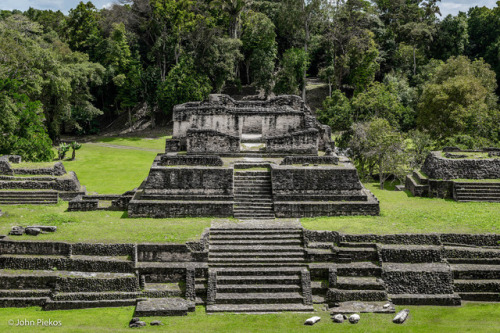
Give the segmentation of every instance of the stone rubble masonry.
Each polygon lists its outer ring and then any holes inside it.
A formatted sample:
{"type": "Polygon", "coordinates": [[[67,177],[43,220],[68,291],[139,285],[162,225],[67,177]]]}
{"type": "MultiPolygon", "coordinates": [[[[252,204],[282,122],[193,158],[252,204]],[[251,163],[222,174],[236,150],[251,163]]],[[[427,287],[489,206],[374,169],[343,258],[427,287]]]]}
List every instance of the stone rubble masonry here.
{"type": "Polygon", "coordinates": [[[448,264],[442,263],[422,263],[414,264],[392,263],[382,263],[382,279],[384,280],[387,290],[391,294],[453,294],[453,277],[448,264]]]}
{"type": "Polygon", "coordinates": [[[442,157],[440,151],[436,151],[430,153],[427,157],[421,170],[426,173],[431,179],[442,179],[446,180],[453,179],[491,179],[500,178],[500,159],[496,158],[488,159],[449,159],[442,157]]]}
{"type": "Polygon", "coordinates": [[[187,153],[201,154],[206,153],[210,154],[217,153],[238,153],[240,150],[240,137],[208,129],[189,129],[187,132],[187,153]]]}
{"type": "Polygon", "coordinates": [[[223,162],[220,156],[212,155],[177,155],[173,156],[169,155],[161,155],[160,163],[159,161],[158,166],[173,166],[178,165],[201,166],[223,166],[223,162]]]}
{"type": "Polygon", "coordinates": [[[265,138],[266,144],[266,152],[272,153],[275,152],[280,153],[303,154],[317,154],[318,148],[318,130],[314,128],[305,130],[293,132],[285,135],[268,137],[265,138]]]}
{"type": "Polygon", "coordinates": [[[302,165],[306,164],[315,165],[337,165],[340,159],[336,156],[319,156],[309,155],[307,156],[288,156],[283,159],[280,165],[302,165]]]}

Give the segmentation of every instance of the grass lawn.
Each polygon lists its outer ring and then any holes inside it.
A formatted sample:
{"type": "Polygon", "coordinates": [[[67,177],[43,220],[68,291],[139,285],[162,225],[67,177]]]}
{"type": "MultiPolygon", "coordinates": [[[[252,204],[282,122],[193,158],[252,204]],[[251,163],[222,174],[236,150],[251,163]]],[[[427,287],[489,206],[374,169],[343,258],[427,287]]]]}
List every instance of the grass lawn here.
{"type": "Polygon", "coordinates": [[[37,224],[58,226],[57,232],[44,234],[34,237],[25,235],[12,238],[22,240],[82,242],[99,243],[139,243],[144,242],[163,243],[167,242],[176,243],[183,243],[190,240],[197,240],[205,228],[210,227],[211,218],[156,219],[130,218],[123,218],[125,213],[120,211],[66,212],[68,205],[65,201],[56,205],[39,206],[33,205],[5,206],[0,207],[7,213],[0,217],[0,234],[7,234],[12,226],[19,225],[27,226],[37,224]]]}
{"type": "Polygon", "coordinates": [[[96,192],[103,194],[120,194],[128,190],[131,190],[139,186],[148,174],[150,168],[157,153],[149,151],[122,149],[103,147],[90,144],[83,144],[82,148],[77,151],[76,161],[63,161],[66,170],[75,172],[81,184],[86,186],[89,193],[96,192]]]}
{"type": "Polygon", "coordinates": [[[331,217],[305,218],[301,220],[303,226],[308,229],[319,230],[333,230],[345,233],[357,234],[372,233],[376,234],[403,233],[500,233],[500,204],[496,203],[469,202],[465,203],[448,200],[431,198],[413,197],[407,192],[400,192],[389,190],[380,190],[377,183],[369,183],[364,185],[380,200],[381,216],[331,217]]]}
{"type": "MultiPolygon", "coordinates": [[[[358,324],[354,325],[348,323],[338,324],[333,323],[328,312],[320,311],[314,314],[320,316],[322,321],[311,327],[303,325],[304,321],[313,314],[289,313],[258,315],[236,314],[205,315],[204,307],[198,306],[195,313],[190,313],[185,317],[142,318],[149,325],[139,330],[170,332],[301,332],[430,332],[498,332],[500,325],[500,305],[494,304],[469,303],[461,307],[423,307],[410,306],[410,318],[402,325],[392,324],[393,315],[373,314],[361,314],[361,320],[358,324]],[[160,319],[165,324],[162,326],[149,326],[150,321],[160,319]]],[[[41,311],[39,307],[25,309],[15,308],[8,308],[0,309],[0,331],[5,332],[74,332],[131,332],[128,323],[133,315],[134,307],[52,311],[41,311]],[[9,320],[14,320],[15,324],[19,320],[44,320],[61,321],[61,327],[13,327],[8,325],[9,320]]],[[[404,307],[397,307],[398,312],[404,307]]]]}
{"type": "Polygon", "coordinates": [[[97,143],[103,143],[131,147],[151,149],[157,149],[160,151],[165,151],[165,141],[167,138],[171,138],[171,136],[162,136],[154,138],[132,137],[109,137],[101,138],[95,141],[97,143]]]}

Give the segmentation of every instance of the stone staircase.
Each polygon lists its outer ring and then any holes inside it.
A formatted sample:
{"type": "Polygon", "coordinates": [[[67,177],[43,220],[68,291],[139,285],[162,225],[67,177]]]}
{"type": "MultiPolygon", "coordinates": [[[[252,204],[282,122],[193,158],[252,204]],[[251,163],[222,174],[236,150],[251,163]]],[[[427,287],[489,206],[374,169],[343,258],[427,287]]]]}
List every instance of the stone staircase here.
{"type": "Polygon", "coordinates": [[[50,190],[41,191],[19,190],[13,190],[7,191],[3,190],[5,191],[0,191],[0,205],[6,205],[29,204],[58,204],[58,192],[50,190]]]}
{"type": "Polygon", "coordinates": [[[308,312],[313,311],[310,274],[304,261],[304,254],[302,229],[211,229],[210,233],[209,254],[209,269],[207,299],[207,312],[211,313],[222,312],[241,312],[245,313],[256,312],[278,312],[287,311],[308,312]]]}
{"type": "Polygon", "coordinates": [[[455,200],[462,202],[477,201],[500,202],[500,183],[489,182],[454,182],[454,196],[455,200]]]}
{"type": "Polygon", "coordinates": [[[469,301],[500,302],[500,249],[446,246],[445,251],[447,258],[453,272],[455,293],[458,293],[462,300],[469,301]]]}
{"type": "Polygon", "coordinates": [[[234,177],[234,217],[243,220],[251,220],[274,219],[275,217],[273,206],[271,176],[268,170],[249,171],[252,169],[242,169],[240,170],[235,170],[234,177]]]}

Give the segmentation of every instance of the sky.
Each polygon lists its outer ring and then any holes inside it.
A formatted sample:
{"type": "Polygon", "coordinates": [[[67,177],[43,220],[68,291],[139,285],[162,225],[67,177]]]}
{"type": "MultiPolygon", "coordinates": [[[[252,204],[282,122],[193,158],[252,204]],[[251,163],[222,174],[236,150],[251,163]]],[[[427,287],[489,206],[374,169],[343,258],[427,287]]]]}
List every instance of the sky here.
{"type": "MultiPolygon", "coordinates": [[[[45,9],[60,10],[65,13],[68,13],[69,9],[77,7],[76,6],[81,0],[0,0],[0,9],[9,10],[18,9],[24,11],[31,7],[39,9],[45,9]]],[[[449,14],[456,14],[460,11],[466,12],[470,7],[479,6],[486,6],[492,9],[495,5],[497,0],[442,0],[439,6],[440,6],[443,17],[449,14]]],[[[98,9],[111,5],[115,0],[91,0],[98,9]]]]}

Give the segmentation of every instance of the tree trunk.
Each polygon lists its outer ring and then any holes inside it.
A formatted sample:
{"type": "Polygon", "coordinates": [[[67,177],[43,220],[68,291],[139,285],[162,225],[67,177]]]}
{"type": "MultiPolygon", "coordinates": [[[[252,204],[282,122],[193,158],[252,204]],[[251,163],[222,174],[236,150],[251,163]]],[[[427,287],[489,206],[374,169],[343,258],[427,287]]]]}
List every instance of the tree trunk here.
{"type": "Polygon", "coordinates": [[[413,49],[413,63],[414,61],[413,71],[414,77],[416,74],[416,48],[414,44],[413,49]]]}
{"type": "Polygon", "coordinates": [[[72,156],[71,160],[74,161],[76,157],[76,149],[73,148],[72,151],[72,156]]]}
{"type": "Polygon", "coordinates": [[[131,108],[128,108],[128,116],[129,128],[132,127],[132,121],[131,108]]]}

